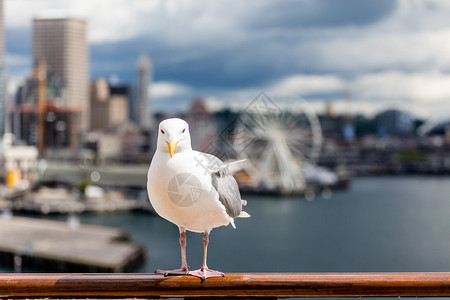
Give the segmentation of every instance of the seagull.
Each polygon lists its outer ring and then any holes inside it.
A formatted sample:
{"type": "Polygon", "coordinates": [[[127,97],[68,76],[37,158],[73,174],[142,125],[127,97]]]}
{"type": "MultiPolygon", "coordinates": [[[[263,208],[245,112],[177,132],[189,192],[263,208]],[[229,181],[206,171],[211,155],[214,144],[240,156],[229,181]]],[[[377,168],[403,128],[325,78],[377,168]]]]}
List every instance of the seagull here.
{"type": "Polygon", "coordinates": [[[157,274],[172,275],[190,275],[198,277],[204,280],[211,277],[220,277],[225,275],[221,272],[207,268],[207,249],[209,242],[209,235],[212,229],[217,227],[231,225],[235,228],[234,219],[238,217],[251,217],[241,208],[246,205],[246,201],[241,199],[239,189],[236,181],[228,169],[229,164],[225,164],[218,158],[210,154],[192,150],[188,123],[182,119],[172,118],[163,121],[159,124],[157,144],[157,148],[149,168],[147,180],[147,189],[150,202],[158,215],[178,226],[180,234],[179,242],[181,249],[181,268],[173,270],[156,270],[157,274]],[[186,259],[186,230],[198,233],[203,233],[204,254],[202,268],[191,272],[186,259]]]}

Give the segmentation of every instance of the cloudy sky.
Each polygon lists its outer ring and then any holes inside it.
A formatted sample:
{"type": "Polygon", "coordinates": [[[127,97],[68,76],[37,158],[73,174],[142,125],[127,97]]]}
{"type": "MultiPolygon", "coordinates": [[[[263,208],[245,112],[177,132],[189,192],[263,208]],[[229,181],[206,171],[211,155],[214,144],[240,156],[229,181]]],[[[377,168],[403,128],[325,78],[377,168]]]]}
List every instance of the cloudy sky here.
{"type": "Polygon", "coordinates": [[[6,62],[11,81],[10,90],[30,72],[31,56],[31,23],[33,17],[49,10],[61,10],[72,15],[85,17],[89,21],[90,62],[91,78],[104,77],[126,83],[133,83],[136,61],[140,53],[147,52],[153,61],[154,81],[151,91],[157,109],[173,109],[186,107],[196,95],[203,96],[211,107],[234,106],[251,101],[261,90],[299,95],[322,110],[323,103],[333,101],[336,109],[372,114],[381,109],[390,108],[407,109],[420,117],[439,116],[450,116],[450,1],[442,0],[421,1],[417,0],[248,0],[244,1],[232,0],[72,0],[68,1],[46,0],[5,0],[6,62]]]}

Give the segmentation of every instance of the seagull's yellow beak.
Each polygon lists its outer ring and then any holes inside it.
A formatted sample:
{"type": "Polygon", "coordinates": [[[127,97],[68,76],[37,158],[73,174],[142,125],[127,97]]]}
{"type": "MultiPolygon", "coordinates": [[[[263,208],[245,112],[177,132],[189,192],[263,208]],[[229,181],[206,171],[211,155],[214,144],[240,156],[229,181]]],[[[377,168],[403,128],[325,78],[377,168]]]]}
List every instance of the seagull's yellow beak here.
{"type": "Polygon", "coordinates": [[[174,142],[173,138],[172,137],[168,143],[166,140],[166,142],[168,145],[170,157],[172,158],[174,152],[178,143],[179,142],[174,142]]]}

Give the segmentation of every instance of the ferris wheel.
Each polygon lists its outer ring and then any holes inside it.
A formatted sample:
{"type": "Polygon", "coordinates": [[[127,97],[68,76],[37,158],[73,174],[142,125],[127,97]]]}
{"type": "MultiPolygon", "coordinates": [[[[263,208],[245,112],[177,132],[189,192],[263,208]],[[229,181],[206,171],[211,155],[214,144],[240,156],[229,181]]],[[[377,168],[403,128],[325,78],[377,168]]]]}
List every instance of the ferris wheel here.
{"type": "Polygon", "coordinates": [[[239,159],[246,159],[246,170],[262,190],[278,192],[285,194],[304,192],[306,187],[306,182],[302,167],[306,164],[312,165],[319,157],[322,144],[322,133],[320,123],[312,107],[305,101],[300,98],[291,96],[276,96],[260,93],[239,118],[233,140],[233,146],[239,159]]]}

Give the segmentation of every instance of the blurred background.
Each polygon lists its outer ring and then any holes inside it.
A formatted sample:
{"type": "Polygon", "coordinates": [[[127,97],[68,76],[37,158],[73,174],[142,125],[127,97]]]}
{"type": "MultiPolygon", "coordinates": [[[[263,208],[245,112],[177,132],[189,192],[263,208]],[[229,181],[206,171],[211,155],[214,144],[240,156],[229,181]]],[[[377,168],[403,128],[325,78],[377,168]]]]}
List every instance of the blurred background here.
{"type": "MultiPolygon", "coordinates": [[[[449,271],[450,263],[450,3],[444,0],[414,1],[317,0],[199,1],[108,1],[0,0],[0,272],[152,272],[158,268],[177,268],[180,262],[177,227],[157,216],[149,204],[146,188],[146,173],[156,146],[158,122],[171,116],[188,120],[194,149],[214,154],[226,162],[246,158],[244,163],[232,165],[231,171],[238,181],[251,218],[236,220],[237,229],[219,228],[212,232],[208,262],[212,268],[233,272],[449,271]]],[[[200,234],[188,234],[188,262],[194,269],[201,265],[203,250],[200,234]]]]}

